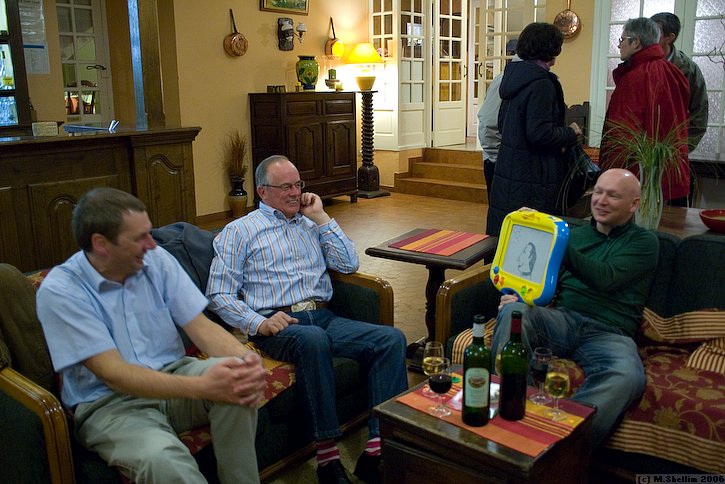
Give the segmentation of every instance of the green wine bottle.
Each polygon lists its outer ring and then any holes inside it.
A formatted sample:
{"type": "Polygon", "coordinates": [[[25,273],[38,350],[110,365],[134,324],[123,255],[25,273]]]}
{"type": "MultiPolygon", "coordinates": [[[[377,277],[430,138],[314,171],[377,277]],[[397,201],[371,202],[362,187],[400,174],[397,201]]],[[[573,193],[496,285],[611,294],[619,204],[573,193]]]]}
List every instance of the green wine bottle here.
{"type": "Polygon", "coordinates": [[[473,341],[464,351],[463,366],[464,377],[463,386],[463,399],[462,420],[467,425],[477,427],[483,426],[488,422],[490,403],[489,399],[491,363],[491,353],[484,343],[484,332],[485,318],[481,315],[475,315],[473,319],[473,341]]]}
{"type": "Polygon", "coordinates": [[[501,353],[501,381],[499,405],[499,415],[506,420],[518,420],[523,418],[525,413],[529,355],[521,340],[522,315],[520,311],[512,311],[510,330],[510,340],[505,344],[501,353]]]}

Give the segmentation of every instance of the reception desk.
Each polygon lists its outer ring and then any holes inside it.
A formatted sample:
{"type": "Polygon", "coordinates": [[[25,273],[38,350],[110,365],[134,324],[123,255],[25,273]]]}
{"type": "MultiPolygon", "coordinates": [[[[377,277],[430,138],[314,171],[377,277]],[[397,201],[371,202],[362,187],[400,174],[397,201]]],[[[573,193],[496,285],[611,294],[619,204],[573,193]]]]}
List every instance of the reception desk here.
{"type": "Polygon", "coordinates": [[[78,249],[71,232],[70,224],[73,208],[80,197],[91,188],[104,186],[117,188],[132,193],[145,203],[152,223],[157,226],[180,221],[195,222],[195,197],[192,144],[200,127],[158,129],[143,131],[127,130],[114,133],[102,132],[70,136],[66,134],[52,137],[22,137],[0,138],[0,262],[11,263],[23,271],[49,267],[61,262],[78,249]]]}

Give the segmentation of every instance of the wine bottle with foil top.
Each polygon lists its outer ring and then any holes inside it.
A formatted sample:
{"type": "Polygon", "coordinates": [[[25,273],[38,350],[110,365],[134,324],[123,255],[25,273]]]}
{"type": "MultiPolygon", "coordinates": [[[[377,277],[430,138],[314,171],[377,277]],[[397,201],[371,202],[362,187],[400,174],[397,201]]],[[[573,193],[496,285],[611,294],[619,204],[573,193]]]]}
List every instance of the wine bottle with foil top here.
{"type": "Polygon", "coordinates": [[[519,420],[523,418],[525,413],[529,355],[521,339],[522,321],[522,315],[520,311],[512,311],[509,341],[505,344],[501,353],[501,382],[499,402],[499,415],[506,420],[519,420]]]}
{"type": "Polygon", "coordinates": [[[473,341],[464,351],[463,366],[463,396],[462,419],[466,425],[478,427],[486,425],[489,419],[490,399],[491,352],[484,342],[484,334],[485,318],[481,315],[475,315],[473,321],[473,341]]]}

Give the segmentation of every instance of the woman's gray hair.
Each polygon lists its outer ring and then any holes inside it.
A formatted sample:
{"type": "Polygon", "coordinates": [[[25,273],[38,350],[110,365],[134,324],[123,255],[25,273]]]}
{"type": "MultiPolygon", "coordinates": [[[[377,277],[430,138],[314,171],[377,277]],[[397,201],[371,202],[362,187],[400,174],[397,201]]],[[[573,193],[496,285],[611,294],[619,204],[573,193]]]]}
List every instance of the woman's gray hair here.
{"type": "Polygon", "coordinates": [[[659,25],[654,21],[649,18],[641,17],[642,18],[629,19],[625,24],[623,28],[625,34],[630,37],[639,38],[642,48],[659,43],[661,33],[659,25]]]}

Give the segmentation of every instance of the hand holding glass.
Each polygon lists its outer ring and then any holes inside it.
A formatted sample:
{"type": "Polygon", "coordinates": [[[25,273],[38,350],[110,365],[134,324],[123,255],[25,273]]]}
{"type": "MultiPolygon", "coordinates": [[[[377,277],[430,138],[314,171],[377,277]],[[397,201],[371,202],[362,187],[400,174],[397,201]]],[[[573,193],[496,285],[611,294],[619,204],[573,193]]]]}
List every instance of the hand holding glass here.
{"type": "MultiPolygon", "coordinates": [[[[429,376],[433,373],[435,373],[438,367],[442,362],[444,355],[443,344],[437,341],[430,341],[425,344],[422,364],[424,373],[429,376]]],[[[423,388],[423,393],[424,395],[432,398],[438,396],[428,385],[423,388]]]]}
{"type": "Polygon", "coordinates": [[[561,360],[554,359],[550,361],[546,376],[545,385],[546,390],[554,399],[554,408],[550,410],[547,414],[551,419],[557,421],[564,420],[566,417],[565,413],[558,409],[558,404],[559,398],[566,396],[569,392],[570,382],[567,369],[561,360]]]}
{"type": "Polygon", "coordinates": [[[429,383],[430,389],[434,391],[437,395],[437,405],[429,407],[429,414],[439,417],[449,416],[452,412],[443,404],[442,395],[447,393],[452,388],[452,378],[450,372],[450,360],[447,358],[442,358],[440,364],[436,367],[435,371],[430,373],[429,378],[429,383]]]}
{"type": "Polygon", "coordinates": [[[534,385],[538,388],[537,392],[528,399],[535,404],[546,405],[552,401],[551,397],[543,390],[549,363],[552,358],[552,353],[551,349],[544,347],[535,348],[532,360],[530,364],[530,371],[534,385]]]}

